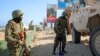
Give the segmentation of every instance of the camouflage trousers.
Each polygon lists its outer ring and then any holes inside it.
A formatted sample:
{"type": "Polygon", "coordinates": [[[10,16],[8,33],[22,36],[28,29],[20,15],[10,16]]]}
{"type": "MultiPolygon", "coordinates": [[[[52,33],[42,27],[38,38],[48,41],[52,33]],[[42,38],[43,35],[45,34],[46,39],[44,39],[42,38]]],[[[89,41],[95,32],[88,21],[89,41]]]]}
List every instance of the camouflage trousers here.
{"type": "Polygon", "coordinates": [[[57,47],[60,43],[60,40],[62,44],[61,48],[62,46],[62,51],[64,51],[66,44],[66,34],[64,33],[62,34],[56,34],[56,37],[54,41],[54,47],[53,51],[55,52],[57,47]]]}
{"type": "Polygon", "coordinates": [[[10,44],[7,45],[9,52],[9,56],[20,56],[21,46],[17,47],[13,46],[15,45],[8,45],[10,44]]]}

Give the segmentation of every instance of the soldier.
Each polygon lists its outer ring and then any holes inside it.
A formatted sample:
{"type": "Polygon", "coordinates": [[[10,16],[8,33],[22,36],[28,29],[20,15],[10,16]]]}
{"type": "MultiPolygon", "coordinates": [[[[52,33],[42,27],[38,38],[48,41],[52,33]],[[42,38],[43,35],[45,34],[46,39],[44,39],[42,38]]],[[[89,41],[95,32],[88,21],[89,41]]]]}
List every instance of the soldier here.
{"type": "Polygon", "coordinates": [[[56,55],[56,53],[55,52],[57,47],[60,41],[62,45],[61,48],[62,46],[62,52],[60,49],[59,54],[63,54],[68,52],[65,51],[66,41],[66,31],[65,31],[66,29],[68,34],[69,34],[67,25],[67,21],[68,17],[67,16],[67,12],[64,11],[62,14],[62,16],[57,19],[54,25],[54,30],[56,34],[55,40],[54,41],[54,45],[53,54],[56,55]]]}
{"type": "Polygon", "coordinates": [[[23,13],[21,10],[14,10],[12,13],[12,15],[13,19],[8,21],[7,26],[6,24],[5,35],[5,39],[7,42],[7,47],[9,51],[9,55],[12,56],[20,56],[20,51],[22,47],[25,43],[25,36],[24,38],[25,34],[25,33],[22,22],[21,23],[22,19],[23,13]]]}

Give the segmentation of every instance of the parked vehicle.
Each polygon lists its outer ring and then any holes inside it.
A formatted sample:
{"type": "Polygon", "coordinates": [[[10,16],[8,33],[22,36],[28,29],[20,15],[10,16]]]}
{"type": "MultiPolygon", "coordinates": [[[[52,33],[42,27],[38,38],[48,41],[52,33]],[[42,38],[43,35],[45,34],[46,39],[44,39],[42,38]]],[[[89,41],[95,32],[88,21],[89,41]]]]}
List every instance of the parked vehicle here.
{"type": "Polygon", "coordinates": [[[89,43],[90,49],[93,55],[96,56],[100,56],[100,2],[97,3],[91,6],[86,6],[82,8],[81,8],[76,12],[71,15],[70,19],[69,19],[71,24],[73,25],[72,30],[73,35],[72,33],[73,42],[76,43],[80,43],[81,40],[80,39],[82,34],[84,34],[84,33],[90,36],[89,43]]]}

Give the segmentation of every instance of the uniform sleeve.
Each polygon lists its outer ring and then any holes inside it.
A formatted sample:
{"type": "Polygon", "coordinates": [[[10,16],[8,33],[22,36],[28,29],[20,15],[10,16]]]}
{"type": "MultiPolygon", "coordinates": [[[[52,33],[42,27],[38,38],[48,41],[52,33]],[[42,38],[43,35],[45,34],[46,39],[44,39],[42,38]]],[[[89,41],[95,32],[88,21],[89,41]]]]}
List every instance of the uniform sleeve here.
{"type": "Polygon", "coordinates": [[[66,24],[66,28],[68,36],[71,32],[71,28],[69,24],[69,19],[67,19],[66,24]]]}
{"type": "Polygon", "coordinates": [[[24,27],[24,37],[26,41],[26,29],[24,27]]]}
{"type": "Polygon", "coordinates": [[[12,31],[12,27],[11,23],[9,23],[6,25],[5,34],[5,40],[8,42],[17,42],[19,41],[15,38],[13,38],[12,31]]]}
{"type": "Polygon", "coordinates": [[[54,31],[56,34],[56,27],[57,19],[54,23],[54,31]]]}
{"type": "Polygon", "coordinates": [[[59,21],[58,19],[57,19],[54,24],[54,32],[57,33],[59,32],[57,32],[58,28],[57,28],[59,24],[58,20],[59,21]]]}
{"type": "Polygon", "coordinates": [[[73,17],[74,19],[73,14],[71,14],[71,17],[69,19],[69,23],[73,23],[73,17]]]}
{"type": "Polygon", "coordinates": [[[65,27],[68,31],[68,21],[66,19],[66,25],[65,27]]]}

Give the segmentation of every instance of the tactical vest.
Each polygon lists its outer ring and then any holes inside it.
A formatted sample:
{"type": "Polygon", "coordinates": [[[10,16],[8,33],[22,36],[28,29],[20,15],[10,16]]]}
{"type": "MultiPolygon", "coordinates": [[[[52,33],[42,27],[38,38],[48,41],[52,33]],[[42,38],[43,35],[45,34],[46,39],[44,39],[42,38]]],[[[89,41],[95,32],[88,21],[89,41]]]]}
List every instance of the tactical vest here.
{"type": "MultiPolygon", "coordinates": [[[[25,34],[24,36],[24,31],[23,24],[21,23],[17,23],[13,21],[11,21],[12,27],[12,37],[17,39],[18,40],[22,40],[23,37],[24,39],[25,34]]],[[[18,47],[20,45],[17,43],[13,46],[18,47]]]]}

